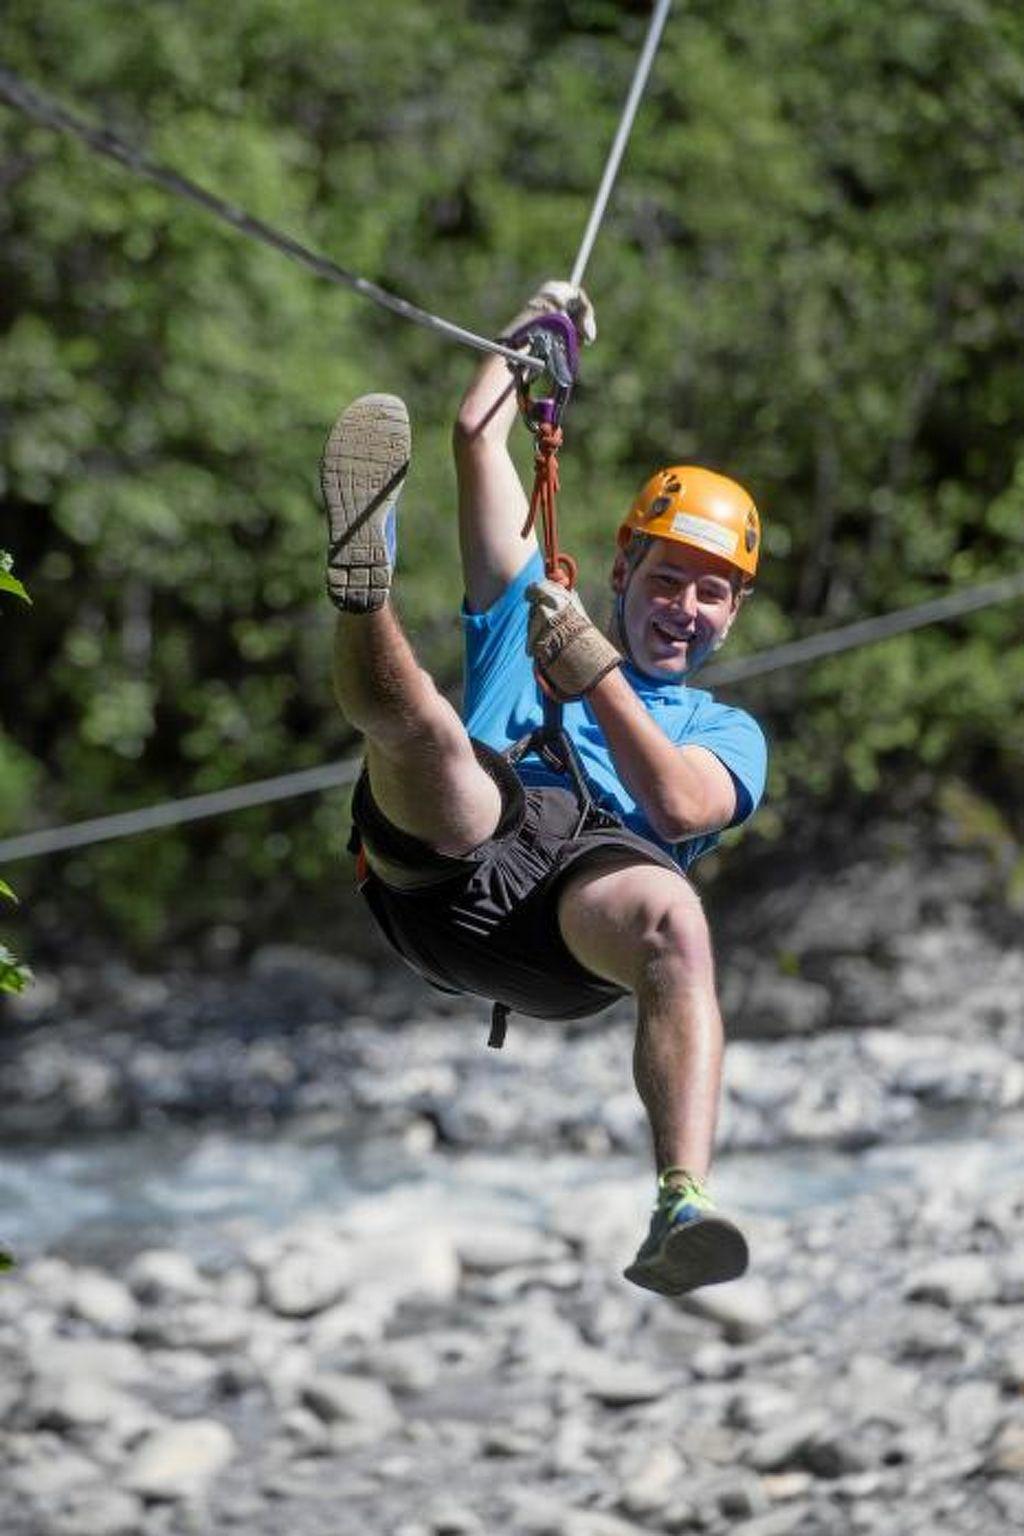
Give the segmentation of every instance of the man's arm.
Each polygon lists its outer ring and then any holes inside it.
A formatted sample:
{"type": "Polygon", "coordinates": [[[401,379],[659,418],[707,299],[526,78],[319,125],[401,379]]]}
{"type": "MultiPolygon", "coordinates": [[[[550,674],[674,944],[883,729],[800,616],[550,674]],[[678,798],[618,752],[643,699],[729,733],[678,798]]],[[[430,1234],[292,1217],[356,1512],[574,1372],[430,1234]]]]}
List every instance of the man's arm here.
{"type": "Polygon", "coordinates": [[[480,365],[460,405],[454,431],[454,452],[457,472],[460,546],[466,598],[471,611],[483,612],[494,603],[537,546],[532,531],[525,540],[520,533],[528,515],[528,501],[507,445],[509,434],[518,414],[514,382],[505,360],[491,356],[480,365]]]}
{"type": "MultiPolygon", "coordinates": [[[[460,406],[453,437],[458,482],[460,544],[467,602],[472,610],[481,612],[490,607],[538,547],[532,532],[524,539],[521,531],[528,517],[529,502],[508,449],[508,437],[518,415],[515,387],[507,362],[491,356],[479,366],[460,406]]],[[[533,295],[521,313],[502,332],[510,336],[533,318],[546,313],[563,312],[573,321],[581,343],[590,344],[596,337],[595,314],[585,291],[562,281],[548,281],[533,295]]]]}
{"type": "Polygon", "coordinates": [[[527,647],[547,688],[563,700],[586,697],[606,739],[617,772],[654,831],[665,842],[674,843],[725,827],[735,819],[738,793],[731,772],[712,750],[697,744],[681,746],[670,740],[648,713],[618,668],[620,654],[592,623],[577,595],[546,579],[527,588],[531,608],[527,647]]]}
{"type": "Polygon", "coordinates": [[[729,826],[737,811],[736,786],[728,769],[712,751],[700,745],[680,746],[670,741],[643,706],[619,670],[608,672],[586,696],[606,739],[617,771],[658,837],[670,844],[729,826]]]}

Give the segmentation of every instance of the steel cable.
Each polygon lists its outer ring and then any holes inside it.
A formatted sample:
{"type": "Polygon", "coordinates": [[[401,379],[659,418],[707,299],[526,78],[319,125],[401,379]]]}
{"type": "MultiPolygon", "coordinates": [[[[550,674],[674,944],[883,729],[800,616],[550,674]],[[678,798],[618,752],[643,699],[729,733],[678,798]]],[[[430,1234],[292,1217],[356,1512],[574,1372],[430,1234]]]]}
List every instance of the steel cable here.
{"type": "MultiPolygon", "coordinates": [[[[134,810],[0,840],[0,863],[71,850],[334,788],[355,781],[362,759],[353,759],[134,810]]],[[[763,654],[711,665],[701,676],[701,683],[740,684],[755,677],[808,664],[826,657],[882,642],[892,637],[1024,596],[1023,572],[918,605],[775,647],[763,654]]]]}
{"type": "Polygon", "coordinates": [[[108,129],[93,127],[27,84],[11,70],[0,65],[0,98],[36,122],[77,139],[93,152],[108,157],[178,198],[185,199],[238,231],[278,251],[323,278],[351,290],[410,321],[480,351],[500,355],[522,367],[541,372],[543,363],[433,314],[393,294],[369,280],[356,275],[238,207],[227,202],[181,174],[154,161],[108,129]]]}

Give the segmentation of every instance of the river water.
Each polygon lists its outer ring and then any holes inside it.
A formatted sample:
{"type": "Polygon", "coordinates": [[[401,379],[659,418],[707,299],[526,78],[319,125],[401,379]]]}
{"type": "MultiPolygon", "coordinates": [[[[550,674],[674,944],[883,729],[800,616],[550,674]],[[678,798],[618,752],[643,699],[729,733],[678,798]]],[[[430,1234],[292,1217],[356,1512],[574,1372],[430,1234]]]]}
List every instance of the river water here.
{"type": "MultiPolygon", "coordinates": [[[[529,1226],[543,1221],[546,1198],[604,1179],[620,1183],[635,1180],[641,1206],[650,1193],[650,1174],[639,1158],[564,1153],[559,1156],[422,1153],[393,1141],[369,1141],[353,1147],[307,1140],[286,1132],[262,1139],[209,1131],[164,1130],[88,1140],[47,1149],[0,1147],[0,1240],[25,1258],[49,1250],[81,1262],[116,1263],[147,1247],[173,1245],[208,1263],[226,1262],[256,1234],[278,1230],[310,1214],[341,1213],[402,1182],[415,1192],[418,1214],[483,1219],[499,1200],[505,1216],[529,1226]]],[[[1024,1184],[1024,1143],[1016,1136],[980,1137],[963,1124],[946,1126],[941,1137],[850,1152],[811,1147],[722,1155],[715,1166],[714,1191],[720,1204],[741,1217],[746,1212],[783,1216],[895,1183],[947,1181],[959,1190],[1017,1188],[1024,1184]]]]}

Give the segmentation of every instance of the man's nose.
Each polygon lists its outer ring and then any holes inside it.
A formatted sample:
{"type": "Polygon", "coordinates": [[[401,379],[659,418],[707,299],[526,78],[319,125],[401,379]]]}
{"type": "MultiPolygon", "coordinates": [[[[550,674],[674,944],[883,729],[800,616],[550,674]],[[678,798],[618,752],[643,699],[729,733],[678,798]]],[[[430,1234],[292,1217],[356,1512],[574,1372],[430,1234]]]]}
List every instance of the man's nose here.
{"type": "Polygon", "coordinates": [[[675,606],[679,607],[688,618],[696,618],[698,611],[697,590],[696,583],[692,582],[680,584],[675,597],[675,606]]]}

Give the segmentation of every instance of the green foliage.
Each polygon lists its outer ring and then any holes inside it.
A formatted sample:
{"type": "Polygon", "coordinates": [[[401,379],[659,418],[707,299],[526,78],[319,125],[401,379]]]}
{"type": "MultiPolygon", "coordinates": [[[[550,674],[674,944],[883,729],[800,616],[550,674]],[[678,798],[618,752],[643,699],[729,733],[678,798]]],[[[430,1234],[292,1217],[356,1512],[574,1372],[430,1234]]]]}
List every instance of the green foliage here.
{"type": "Polygon", "coordinates": [[[27,603],[32,602],[23,584],[12,575],[13,565],[13,558],[9,552],[0,550],[0,593],[5,593],[16,596],[27,603]]]}
{"type": "Polygon", "coordinates": [[[32,973],[4,944],[0,942],[0,993],[18,994],[24,991],[32,981],[32,973]]]}
{"type": "MultiPolygon", "coordinates": [[[[31,980],[31,973],[6,946],[0,943],[0,995],[18,993],[24,990],[31,980]]],[[[8,551],[0,549],[0,592],[16,596],[26,602],[31,602],[22,583],[13,576],[13,558],[8,551]]],[[[17,904],[18,899],[14,891],[6,881],[0,878],[0,901],[17,904]]],[[[2,1261],[6,1257],[0,1249],[0,1269],[5,1267],[2,1261]]]]}
{"type": "MultiPolygon", "coordinates": [[[[652,465],[696,456],[751,485],[766,516],[768,559],[729,650],[759,648],[1019,568],[1024,550],[1024,274],[1024,14],[1012,0],[835,0],[821,8],[790,0],[695,0],[672,17],[587,279],[601,324],[570,419],[563,463],[564,538],[583,557],[585,596],[604,592],[615,518],[652,465]]],[[[447,436],[472,360],[465,352],[329,286],[66,141],[5,111],[0,120],[3,170],[0,350],[3,515],[40,610],[4,653],[5,737],[0,737],[0,833],[23,823],[30,793],[40,822],[73,819],[318,763],[350,746],[330,704],[314,466],[339,403],[369,387],[406,394],[418,432],[402,534],[400,605],[425,662],[446,677],[458,668],[457,560],[447,436]]],[[[8,0],[6,61],[78,110],[355,270],[472,328],[495,332],[537,280],[570,267],[650,11],[647,3],[378,0],[163,4],[8,0]]],[[[930,796],[946,781],[970,783],[1020,838],[1024,651],[1020,610],[1005,607],[735,692],[766,718],[775,743],[770,825],[784,829],[809,796],[840,807],[853,796],[930,796]]],[[[297,869],[309,893],[336,883],[343,813],[328,797],[66,859],[63,896],[151,946],[200,917],[271,923],[293,906],[297,869]]]]}

